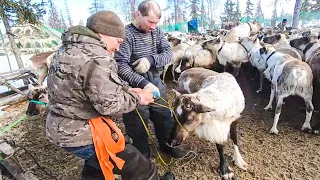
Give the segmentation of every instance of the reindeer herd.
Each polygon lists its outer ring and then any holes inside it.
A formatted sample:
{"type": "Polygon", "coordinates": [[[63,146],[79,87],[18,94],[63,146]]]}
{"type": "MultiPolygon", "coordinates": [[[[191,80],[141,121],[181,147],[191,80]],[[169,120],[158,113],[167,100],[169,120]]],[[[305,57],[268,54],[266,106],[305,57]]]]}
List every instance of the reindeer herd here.
{"type": "MultiPolygon", "coordinates": [[[[220,159],[219,171],[222,179],[237,179],[229,168],[224,157],[224,146],[229,136],[232,141],[234,149],[233,160],[236,166],[244,170],[248,169],[248,165],[244,160],[240,153],[237,140],[237,122],[245,108],[245,97],[236,79],[239,74],[239,70],[243,64],[249,65],[258,72],[260,85],[257,94],[262,90],[265,78],[270,81],[271,87],[270,99],[264,110],[272,109],[274,97],[276,101],[274,120],[270,133],[278,134],[277,126],[281,112],[284,98],[295,95],[304,99],[306,107],[306,117],[301,130],[310,132],[319,133],[320,123],[316,122],[315,126],[311,127],[310,123],[314,109],[319,110],[313,106],[313,98],[319,96],[319,90],[315,87],[320,87],[320,29],[312,28],[302,30],[294,29],[282,32],[262,28],[258,22],[242,23],[230,30],[216,30],[201,34],[188,34],[176,32],[165,34],[171,46],[174,55],[171,63],[166,66],[163,75],[163,82],[166,78],[167,70],[172,74],[173,80],[176,84],[173,101],[174,112],[177,116],[182,126],[176,123],[168,145],[179,146],[191,132],[195,132],[198,136],[216,144],[220,159]]],[[[46,75],[48,66],[51,62],[54,52],[33,56],[27,64],[39,79],[41,85],[46,75]]],[[[35,87],[31,86],[29,99],[39,100],[39,97],[46,97],[46,91],[44,86],[35,87]]],[[[40,111],[35,107],[27,110],[27,115],[35,115],[40,111]]]]}

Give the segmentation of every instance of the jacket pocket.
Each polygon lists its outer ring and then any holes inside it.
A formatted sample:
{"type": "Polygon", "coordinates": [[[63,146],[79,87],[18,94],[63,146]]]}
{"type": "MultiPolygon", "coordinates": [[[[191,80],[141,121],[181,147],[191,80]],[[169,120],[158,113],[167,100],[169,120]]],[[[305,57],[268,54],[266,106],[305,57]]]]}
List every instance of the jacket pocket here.
{"type": "Polygon", "coordinates": [[[118,75],[118,74],[115,73],[111,71],[110,76],[112,80],[116,83],[120,85],[123,85],[123,82],[118,75]]]}

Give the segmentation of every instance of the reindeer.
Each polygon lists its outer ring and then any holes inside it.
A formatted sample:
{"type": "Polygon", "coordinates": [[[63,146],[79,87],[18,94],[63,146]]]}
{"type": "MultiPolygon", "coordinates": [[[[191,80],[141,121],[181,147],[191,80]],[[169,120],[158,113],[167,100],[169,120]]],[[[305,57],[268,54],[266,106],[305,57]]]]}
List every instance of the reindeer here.
{"type": "Polygon", "coordinates": [[[235,165],[244,170],[248,168],[247,164],[243,159],[239,151],[236,131],[237,121],[240,117],[240,113],[244,110],[245,102],[244,96],[235,78],[230,73],[219,73],[203,68],[191,68],[182,73],[178,80],[179,85],[177,89],[187,92],[187,94],[182,94],[174,90],[174,100],[173,104],[175,113],[182,126],[180,126],[176,123],[170,141],[171,147],[178,146],[186,139],[190,132],[194,131],[198,136],[216,144],[219,154],[220,160],[220,164],[219,168],[222,179],[236,179],[236,177],[230,170],[227,165],[224,155],[223,149],[224,145],[227,141],[229,133],[233,142],[234,150],[233,160],[235,161],[235,165]]]}
{"type": "Polygon", "coordinates": [[[277,52],[270,48],[262,47],[259,43],[259,39],[256,39],[254,44],[251,50],[251,55],[254,61],[260,61],[261,64],[265,64],[267,68],[264,72],[267,79],[271,81],[271,92],[270,99],[268,105],[264,108],[265,110],[272,109],[272,103],[275,96],[277,100],[277,103],[273,125],[269,133],[278,134],[277,126],[279,119],[284,98],[293,95],[297,95],[301,97],[305,100],[306,108],[306,118],[301,130],[307,131],[311,130],[310,122],[314,108],[312,103],[313,87],[312,80],[313,82],[313,75],[311,69],[308,64],[302,61],[296,59],[289,55],[282,54],[277,52]]]}
{"type": "Polygon", "coordinates": [[[204,42],[202,45],[203,48],[208,50],[212,52],[213,53],[217,53],[217,57],[219,64],[223,65],[226,69],[227,64],[231,64],[234,69],[233,74],[235,76],[237,76],[242,63],[244,63],[248,62],[248,52],[246,48],[237,42],[232,43],[228,43],[223,41],[221,37],[204,42]]]}
{"type": "Polygon", "coordinates": [[[30,84],[28,85],[29,93],[28,91],[27,97],[29,101],[32,100],[44,103],[42,104],[38,104],[34,102],[29,102],[28,107],[26,113],[28,116],[32,116],[37,115],[45,111],[46,109],[45,104],[48,104],[48,94],[47,87],[43,86],[34,87],[34,86],[30,84]]]}
{"type": "Polygon", "coordinates": [[[255,21],[251,22],[253,23],[244,23],[237,26],[233,28],[223,37],[223,41],[227,42],[225,43],[230,43],[237,42],[239,38],[245,37],[249,37],[252,35],[258,34],[262,29],[261,25],[255,21]]]}
{"type": "Polygon", "coordinates": [[[26,63],[27,70],[28,69],[30,69],[32,73],[34,73],[38,80],[39,85],[42,86],[44,80],[47,76],[48,71],[48,67],[50,67],[52,61],[56,51],[53,51],[49,52],[44,52],[37,54],[33,55],[26,63]]]}

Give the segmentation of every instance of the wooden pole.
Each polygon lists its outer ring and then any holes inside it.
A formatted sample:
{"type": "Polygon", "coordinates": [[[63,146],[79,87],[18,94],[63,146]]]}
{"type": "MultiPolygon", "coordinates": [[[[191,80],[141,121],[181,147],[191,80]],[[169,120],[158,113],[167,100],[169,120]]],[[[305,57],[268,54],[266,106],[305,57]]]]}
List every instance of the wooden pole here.
{"type": "Polygon", "coordinates": [[[6,49],[5,45],[3,44],[5,43],[4,40],[3,35],[1,31],[1,28],[0,31],[1,38],[3,45],[7,58],[10,70],[11,72],[12,70],[12,68],[9,57],[8,52],[6,49]]]}

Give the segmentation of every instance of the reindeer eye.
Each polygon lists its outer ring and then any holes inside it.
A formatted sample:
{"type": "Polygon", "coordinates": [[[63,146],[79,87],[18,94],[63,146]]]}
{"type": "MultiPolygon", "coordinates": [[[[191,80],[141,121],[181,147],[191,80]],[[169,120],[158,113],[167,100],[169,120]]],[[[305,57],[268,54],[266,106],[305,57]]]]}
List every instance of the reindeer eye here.
{"type": "Polygon", "coordinates": [[[191,104],[187,104],[186,103],[185,108],[187,111],[191,111],[192,107],[191,104]]]}

